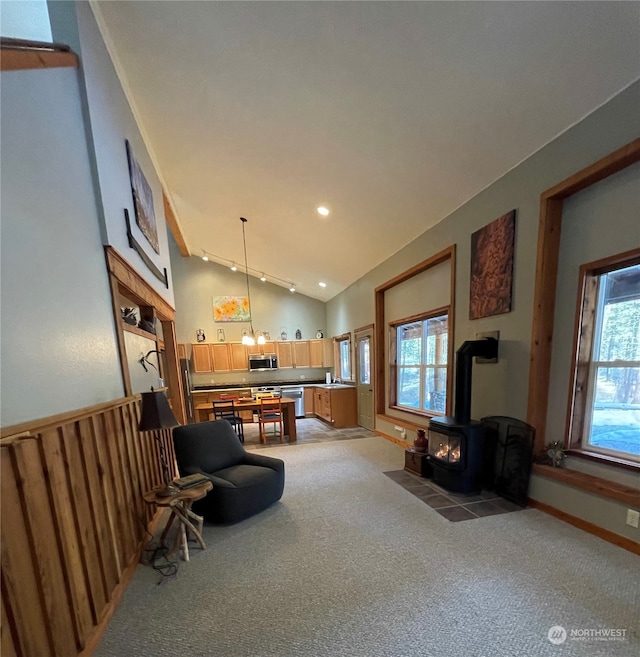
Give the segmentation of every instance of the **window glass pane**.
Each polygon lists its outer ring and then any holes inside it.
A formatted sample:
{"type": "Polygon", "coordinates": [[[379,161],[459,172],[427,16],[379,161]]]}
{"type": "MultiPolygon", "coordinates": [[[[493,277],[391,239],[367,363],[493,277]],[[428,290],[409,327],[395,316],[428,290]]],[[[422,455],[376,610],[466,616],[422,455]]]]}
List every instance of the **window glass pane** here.
{"type": "Polygon", "coordinates": [[[359,357],[359,382],[367,385],[371,383],[370,372],[370,340],[368,337],[358,341],[359,357]]]}
{"type": "Polygon", "coordinates": [[[398,365],[418,365],[421,363],[422,337],[422,323],[415,323],[406,325],[399,326],[397,330],[398,356],[398,365]]]}
{"type": "Polygon", "coordinates": [[[448,320],[447,315],[429,319],[424,322],[425,326],[426,348],[424,364],[446,364],[447,360],[447,350],[448,344],[447,340],[448,320]]]}
{"type": "Polygon", "coordinates": [[[617,302],[610,302],[605,296],[605,304],[603,310],[602,325],[599,348],[595,349],[596,359],[600,361],[609,361],[620,360],[629,361],[640,360],[640,299],[635,299],[617,302]]]}
{"type": "Polygon", "coordinates": [[[596,379],[590,433],[588,441],[592,446],[640,455],[640,367],[598,367],[596,379]]]}
{"type": "Polygon", "coordinates": [[[446,410],[446,367],[437,367],[435,368],[427,368],[425,374],[425,381],[424,392],[425,396],[423,409],[445,414],[446,410]]]}
{"type": "Polygon", "coordinates": [[[420,367],[403,367],[398,369],[398,396],[397,394],[398,405],[405,406],[416,409],[420,408],[420,367]]]}
{"type": "Polygon", "coordinates": [[[340,342],[341,379],[351,379],[350,358],[350,350],[349,348],[350,344],[350,340],[344,340],[340,342]]]}

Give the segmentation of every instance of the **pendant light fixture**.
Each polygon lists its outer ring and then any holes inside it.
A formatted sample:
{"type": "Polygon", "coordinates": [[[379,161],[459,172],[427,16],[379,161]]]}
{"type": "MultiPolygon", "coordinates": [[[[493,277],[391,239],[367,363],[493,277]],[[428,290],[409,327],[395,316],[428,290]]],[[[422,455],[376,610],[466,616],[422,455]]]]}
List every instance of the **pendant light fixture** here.
{"type": "MultiPolygon", "coordinates": [[[[247,219],[243,217],[239,217],[242,223],[245,271],[247,294],[250,322],[250,331],[249,335],[244,335],[242,338],[242,344],[251,346],[256,344],[256,335],[252,323],[252,314],[250,294],[249,275],[246,244],[245,225],[247,223],[247,219]]],[[[264,335],[260,332],[257,338],[257,344],[265,344],[265,340],[264,335]]]]}

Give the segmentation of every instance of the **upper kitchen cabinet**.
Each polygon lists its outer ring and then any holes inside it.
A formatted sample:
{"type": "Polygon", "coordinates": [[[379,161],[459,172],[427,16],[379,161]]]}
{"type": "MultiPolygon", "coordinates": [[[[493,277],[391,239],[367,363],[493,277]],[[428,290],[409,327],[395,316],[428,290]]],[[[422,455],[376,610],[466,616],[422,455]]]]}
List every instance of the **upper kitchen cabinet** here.
{"type": "Polygon", "coordinates": [[[248,355],[250,347],[248,347],[241,343],[229,343],[231,367],[231,371],[248,371],[248,355]]]}
{"type": "Polygon", "coordinates": [[[308,340],[301,340],[293,343],[294,357],[294,367],[302,367],[306,368],[310,367],[310,345],[308,340]]]}
{"type": "MultiPolygon", "coordinates": [[[[226,372],[231,371],[231,351],[228,343],[216,343],[214,344],[210,344],[212,359],[212,370],[215,372],[226,372]]],[[[248,360],[245,360],[245,370],[248,366],[248,360]]]]}
{"type": "Polygon", "coordinates": [[[267,342],[264,344],[259,344],[251,345],[247,347],[249,355],[259,355],[276,354],[276,346],[274,342],[267,342]]]}
{"type": "Polygon", "coordinates": [[[333,367],[334,362],[333,355],[333,341],[329,338],[325,338],[321,339],[309,340],[310,352],[310,367],[333,367]]]}
{"type": "Polygon", "coordinates": [[[293,347],[291,342],[276,342],[276,352],[278,359],[278,367],[281,369],[292,368],[294,367],[293,352],[293,347]]]}
{"type": "Polygon", "coordinates": [[[212,357],[209,343],[194,343],[192,346],[192,364],[194,373],[203,373],[212,372],[212,357]]]}
{"type": "Polygon", "coordinates": [[[178,343],[177,346],[177,354],[179,359],[184,359],[188,358],[187,353],[187,345],[182,343],[178,343]]]}
{"type": "Polygon", "coordinates": [[[298,341],[282,341],[276,342],[276,351],[278,358],[278,365],[279,369],[296,368],[306,368],[310,367],[310,345],[308,340],[302,340],[298,341]]]}
{"type": "MultiPolygon", "coordinates": [[[[232,354],[229,343],[219,343],[215,344],[207,343],[192,343],[192,363],[194,373],[227,372],[231,371],[232,359],[232,354]]],[[[248,369],[248,360],[245,359],[244,369],[248,369]]]]}

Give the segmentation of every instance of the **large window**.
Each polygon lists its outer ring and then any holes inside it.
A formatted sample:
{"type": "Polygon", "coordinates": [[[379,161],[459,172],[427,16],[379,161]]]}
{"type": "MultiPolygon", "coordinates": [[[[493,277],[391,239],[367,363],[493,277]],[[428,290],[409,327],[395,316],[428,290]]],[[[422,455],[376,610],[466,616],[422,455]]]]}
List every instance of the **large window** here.
{"type": "Polygon", "coordinates": [[[392,341],[395,341],[395,378],[395,384],[391,391],[392,405],[399,408],[432,414],[446,414],[448,334],[448,313],[440,311],[436,314],[392,325],[392,341]]]}
{"type": "Polygon", "coordinates": [[[570,445],[593,453],[640,462],[640,256],[599,266],[583,266],[583,288],[573,390],[573,410],[570,429],[570,445]]]}

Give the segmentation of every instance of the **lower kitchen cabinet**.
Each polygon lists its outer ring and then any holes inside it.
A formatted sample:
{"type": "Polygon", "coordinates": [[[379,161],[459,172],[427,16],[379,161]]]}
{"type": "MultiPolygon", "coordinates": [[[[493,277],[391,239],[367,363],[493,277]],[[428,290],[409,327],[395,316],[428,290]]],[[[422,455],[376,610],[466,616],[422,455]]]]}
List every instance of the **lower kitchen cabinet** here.
{"type": "Polygon", "coordinates": [[[310,417],[314,417],[314,393],[316,389],[313,387],[304,386],[304,400],[305,416],[310,417]]]}
{"type": "Polygon", "coordinates": [[[357,426],[356,387],[333,389],[315,388],[314,393],[314,414],[319,418],[327,422],[336,428],[341,428],[357,426]]]}

